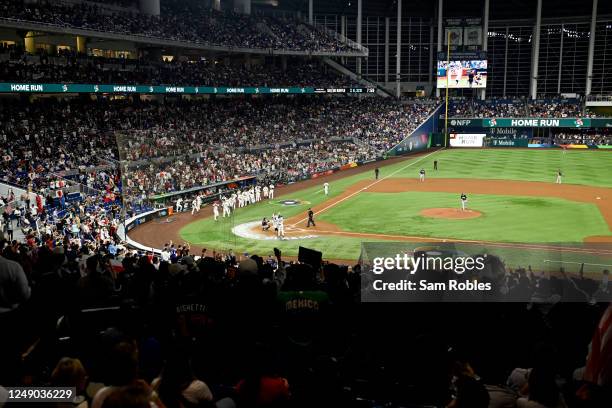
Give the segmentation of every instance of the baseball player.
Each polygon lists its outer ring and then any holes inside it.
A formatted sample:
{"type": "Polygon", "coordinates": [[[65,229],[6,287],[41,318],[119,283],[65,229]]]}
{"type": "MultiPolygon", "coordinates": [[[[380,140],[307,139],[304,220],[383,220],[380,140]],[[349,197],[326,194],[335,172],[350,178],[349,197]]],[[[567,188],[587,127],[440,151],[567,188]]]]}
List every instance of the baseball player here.
{"type": "Polygon", "coordinates": [[[285,237],[284,230],[284,219],[282,215],[280,213],[277,217],[277,231],[278,237],[279,239],[283,239],[285,237]]]}
{"type": "Polygon", "coordinates": [[[269,187],[269,197],[270,199],[274,199],[274,186],[272,183],[269,187]]]}
{"type": "Polygon", "coordinates": [[[198,214],[201,208],[202,202],[202,197],[199,195],[196,196],[196,197],[197,210],[198,214]]]}
{"type": "Polygon", "coordinates": [[[261,201],[261,187],[259,186],[258,185],[255,189],[255,201],[257,202],[261,201]]]}
{"type": "Polygon", "coordinates": [[[237,195],[234,191],[231,196],[230,198],[230,202],[233,210],[235,211],[236,210],[237,202],[237,195]]]}
{"type": "Polygon", "coordinates": [[[197,200],[198,199],[194,198],[191,203],[192,209],[191,214],[194,215],[196,213],[197,209],[197,200]]]}
{"type": "Polygon", "coordinates": [[[419,178],[420,182],[424,182],[425,180],[425,171],[422,167],[419,172],[419,178]]]}
{"type": "Polygon", "coordinates": [[[467,206],[468,201],[467,196],[465,193],[461,193],[460,199],[461,201],[461,210],[466,212],[467,206]]]}
{"type": "Polygon", "coordinates": [[[327,196],[329,192],[329,183],[327,182],[325,182],[323,186],[324,188],[324,194],[327,196]]]}
{"type": "Polygon", "coordinates": [[[214,205],[213,203],[213,209],[214,221],[218,221],[219,215],[219,206],[218,202],[215,201],[214,205]]]}
{"type": "Polygon", "coordinates": [[[558,169],[556,179],[556,184],[561,184],[562,182],[562,177],[563,175],[560,169],[558,169]]]}
{"type": "Polygon", "coordinates": [[[268,198],[268,186],[264,186],[263,189],[263,198],[266,199],[268,198]]]}
{"type": "Polygon", "coordinates": [[[461,64],[462,63],[451,63],[450,67],[449,68],[450,77],[451,81],[454,78],[457,86],[462,78],[462,76],[463,70],[461,64]]]}
{"type": "Polygon", "coordinates": [[[176,211],[178,212],[182,212],[183,210],[183,204],[182,206],[183,199],[180,197],[179,197],[176,202],[176,211]]]}
{"type": "Polygon", "coordinates": [[[314,221],[314,213],[310,207],[308,210],[308,217],[307,228],[311,227],[309,225],[316,226],[316,225],[314,221]]]}
{"type": "Polygon", "coordinates": [[[230,217],[231,214],[230,205],[227,199],[223,199],[222,203],[223,213],[223,217],[230,217]]]}

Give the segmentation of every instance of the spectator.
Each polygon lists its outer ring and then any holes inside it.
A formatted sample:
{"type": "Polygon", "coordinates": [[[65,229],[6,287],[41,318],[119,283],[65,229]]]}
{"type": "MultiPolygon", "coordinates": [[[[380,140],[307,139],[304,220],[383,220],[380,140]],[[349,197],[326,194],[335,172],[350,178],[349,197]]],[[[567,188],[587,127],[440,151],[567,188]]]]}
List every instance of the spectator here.
{"type": "Polygon", "coordinates": [[[58,408],[87,408],[88,406],[85,395],[85,391],[87,383],[87,374],[80,360],[68,357],[64,357],[58,362],[51,375],[50,385],[54,387],[72,387],[76,390],[76,394],[70,403],[59,403],[55,405],[58,408]]]}
{"type": "Polygon", "coordinates": [[[528,396],[518,398],[517,403],[517,408],[567,408],[556,382],[556,378],[553,372],[546,368],[535,367],[529,371],[527,385],[523,388],[522,393],[528,396]]]}
{"type": "Polygon", "coordinates": [[[114,388],[103,402],[102,408],[165,408],[164,404],[158,399],[146,384],[139,383],[138,384],[114,388]]]}
{"type": "Polygon", "coordinates": [[[236,385],[237,403],[238,407],[282,407],[286,405],[290,398],[289,384],[287,380],[277,374],[272,366],[270,351],[264,351],[260,346],[255,354],[253,354],[253,360],[249,369],[249,374],[236,385]]]}
{"type": "Polygon", "coordinates": [[[177,351],[169,357],[160,376],[153,381],[152,386],[159,396],[167,408],[183,408],[195,406],[202,407],[207,406],[213,402],[213,396],[208,386],[194,376],[191,366],[191,362],[184,352],[177,351]]]}
{"type": "MultiPolygon", "coordinates": [[[[86,275],[80,278],[77,284],[77,296],[81,305],[94,306],[104,305],[108,302],[113,292],[113,282],[110,278],[98,270],[99,262],[101,259],[99,255],[94,255],[87,258],[86,263],[86,275]]],[[[101,265],[104,265],[105,260],[101,265]]]]}
{"type": "Polygon", "coordinates": [[[106,364],[106,386],[97,391],[92,401],[92,408],[102,408],[106,406],[105,402],[108,397],[114,394],[112,401],[125,395],[130,395],[132,391],[135,391],[142,388],[146,390],[148,387],[144,381],[138,379],[138,350],[134,343],[129,341],[124,340],[115,345],[112,349],[106,364]],[[122,388],[122,387],[132,386],[135,388],[122,388]]]}
{"type": "Polygon", "coordinates": [[[13,252],[9,248],[5,248],[6,242],[2,233],[0,231],[0,247],[5,249],[0,257],[0,314],[10,312],[16,309],[30,298],[31,290],[28,280],[21,265],[17,262],[6,258],[7,253],[13,252]]]}

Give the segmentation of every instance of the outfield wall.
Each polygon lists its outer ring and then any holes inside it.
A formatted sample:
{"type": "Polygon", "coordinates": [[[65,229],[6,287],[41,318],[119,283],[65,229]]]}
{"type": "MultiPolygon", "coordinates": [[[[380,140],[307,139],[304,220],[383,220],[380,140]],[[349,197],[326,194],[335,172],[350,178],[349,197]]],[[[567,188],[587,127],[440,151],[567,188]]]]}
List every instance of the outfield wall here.
{"type": "Polygon", "coordinates": [[[485,147],[492,147],[547,148],[586,149],[612,149],[610,145],[582,144],[553,144],[550,129],[603,129],[612,127],[612,118],[606,118],[449,118],[450,134],[486,134],[485,147]]]}

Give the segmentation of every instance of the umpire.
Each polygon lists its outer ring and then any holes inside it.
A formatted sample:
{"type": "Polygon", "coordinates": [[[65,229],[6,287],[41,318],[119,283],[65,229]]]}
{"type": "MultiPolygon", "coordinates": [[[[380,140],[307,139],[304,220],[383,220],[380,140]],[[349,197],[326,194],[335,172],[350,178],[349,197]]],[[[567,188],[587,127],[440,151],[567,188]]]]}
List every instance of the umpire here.
{"type": "Polygon", "coordinates": [[[311,226],[316,226],[314,219],[314,213],[310,207],[308,210],[308,217],[307,228],[311,226]]]}

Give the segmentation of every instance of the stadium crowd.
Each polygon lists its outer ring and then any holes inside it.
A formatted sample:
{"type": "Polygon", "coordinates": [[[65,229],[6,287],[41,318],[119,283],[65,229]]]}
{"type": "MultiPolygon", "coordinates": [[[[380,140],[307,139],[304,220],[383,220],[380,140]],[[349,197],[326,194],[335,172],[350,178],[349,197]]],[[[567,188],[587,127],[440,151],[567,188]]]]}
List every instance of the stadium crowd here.
{"type": "Polygon", "coordinates": [[[135,59],[119,59],[81,56],[74,53],[65,51],[56,56],[42,54],[28,57],[19,47],[0,47],[0,78],[7,82],[48,83],[78,83],[143,85],[187,85],[210,86],[251,86],[342,87],[362,86],[358,83],[331,70],[325,71],[312,62],[290,61],[286,69],[276,68],[270,65],[246,65],[243,60],[239,63],[223,64],[216,60],[153,62],[135,59]]]}
{"type": "Polygon", "coordinates": [[[528,105],[528,110],[529,116],[545,118],[565,118],[582,117],[582,106],[579,101],[559,100],[545,100],[536,102],[530,101],[528,105]]]}
{"type": "Polygon", "coordinates": [[[307,144],[299,144],[257,151],[237,153],[207,152],[196,158],[180,158],[170,161],[164,161],[155,165],[147,163],[140,166],[129,166],[124,172],[125,194],[129,196],[155,195],[164,193],[175,192],[223,181],[230,181],[244,175],[255,175],[274,184],[286,184],[305,179],[314,174],[338,168],[349,163],[374,160],[383,154],[367,146],[356,144],[351,141],[320,141],[307,144]]]}
{"type": "MultiPolygon", "coordinates": [[[[23,103],[10,99],[4,101],[0,114],[0,145],[3,151],[0,166],[0,180],[33,192],[31,197],[13,197],[14,203],[1,210],[5,215],[4,230],[12,236],[45,233],[59,240],[62,233],[82,234],[97,246],[109,244],[109,228],[115,229],[121,212],[129,216],[146,210],[147,198],[154,195],[172,193],[248,176],[255,176],[266,185],[287,184],[355,162],[366,162],[378,158],[407,135],[427,116],[436,104],[400,102],[379,98],[299,98],[251,99],[221,98],[215,100],[150,102],[71,99],[58,100],[51,103],[46,99],[23,103]],[[120,201],[124,197],[122,211],[114,207],[120,201]]],[[[216,187],[179,195],[189,204],[194,194],[221,195],[227,188],[216,187]]]]}
{"type": "MultiPolygon", "coordinates": [[[[204,180],[218,181],[263,171],[270,174],[279,173],[279,181],[288,182],[303,178],[325,166],[343,165],[356,160],[367,160],[381,155],[409,134],[436,106],[429,103],[401,102],[380,98],[323,98],[240,99],[241,103],[232,98],[203,101],[180,101],[161,104],[153,102],[77,102],[59,101],[51,105],[47,100],[24,104],[8,101],[2,106],[0,140],[4,152],[0,169],[0,179],[24,186],[31,184],[35,190],[54,184],[59,176],[73,176],[79,173],[93,173],[92,167],[113,165],[120,160],[131,164],[146,159],[175,157],[182,162],[147,163],[148,185],[156,185],[153,180],[161,172],[171,174],[181,168],[190,170],[182,173],[183,180],[168,183],[167,189],[174,190],[180,186],[204,180]],[[185,155],[198,155],[200,164],[192,167],[185,155]]],[[[96,185],[97,175],[81,177],[81,183],[104,191],[104,183],[96,185]]],[[[141,166],[131,174],[140,175],[145,166],[141,166]]]]}
{"type": "Polygon", "coordinates": [[[464,99],[453,99],[450,104],[449,115],[452,117],[468,117],[491,118],[518,117],[557,118],[574,117],[583,117],[582,104],[577,100],[555,99],[550,99],[533,101],[525,99],[490,98],[486,100],[464,99]]]}
{"type": "MultiPolygon", "coordinates": [[[[460,304],[450,308],[434,304],[393,304],[393,311],[360,304],[361,267],[318,262],[315,257],[298,263],[284,260],[281,253],[260,256],[203,250],[195,255],[187,245],[168,242],[160,254],[132,251],[111,239],[87,245],[87,234],[63,230],[63,237],[31,235],[25,241],[11,241],[0,234],[0,322],[13,335],[0,337],[0,384],[68,386],[76,388],[77,395],[70,405],[82,407],[124,408],[152,406],[165,407],[297,407],[320,406],[366,407],[427,406],[554,408],[570,406],[599,408],[610,405],[610,381],[609,348],[612,306],[587,304],[590,294],[603,290],[599,282],[579,274],[558,279],[527,269],[509,270],[502,275],[509,296],[526,292],[531,299],[560,291],[564,296],[580,296],[583,302],[571,305],[556,302],[494,304],[484,309],[481,304],[460,304]],[[404,313],[411,316],[410,326],[396,320],[404,313]]],[[[6,399],[6,391],[0,387],[0,404],[6,399]]]]}
{"type": "Polygon", "coordinates": [[[469,99],[453,99],[449,105],[449,117],[525,117],[527,113],[525,103],[519,100],[502,100],[492,99],[484,101],[469,99]]]}
{"type": "Polygon", "coordinates": [[[215,11],[204,6],[204,2],[176,0],[163,2],[160,16],[153,16],[140,13],[105,8],[101,5],[83,2],[74,4],[44,0],[34,3],[23,0],[5,0],[0,6],[0,18],[7,18],[81,29],[101,31],[202,44],[229,47],[252,48],[318,52],[323,51],[333,53],[351,51],[350,47],[321,31],[304,23],[276,18],[215,11]]]}
{"type": "MultiPolygon", "coordinates": [[[[581,273],[544,275],[528,268],[504,271],[498,282],[505,297],[534,303],[450,308],[426,305],[420,314],[413,304],[403,312],[413,317],[410,325],[398,324],[396,307],[392,314],[360,304],[361,265],[284,261],[282,254],[238,255],[232,252],[192,251],[188,244],[170,242],[158,253],[130,250],[118,234],[122,218],[135,209],[121,208],[121,195],[133,191],[162,192],[263,171],[265,182],[285,183],[352,161],[376,157],[405,136],[432,111],[437,102],[395,101],[377,98],[314,98],[249,99],[219,98],[213,100],[165,102],[65,100],[29,102],[5,101],[0,112],[0,144],[4,150],[1,179],[46,190],[46,194],[1,197],[3,208],[0,249],[0,326],[13,328],[15,336],[0,336],[0,384],[74,386],[79,396],[71,404],[81,407],[171,407],[214,406],[220,407],[399,406],[441,406],[483,408],[491,406],[554,408],[569,406],[596,408],[610,405],[610,366],[606,364],[612,308],[596,304],[602,295],[611,294],[606,270],[599,280],[581,273]],[[88,187],[87,193],[56,194],[74,182],[88,187]],[[557,296],[580,303],[571,307],[551,300],[557,296]],[[379,336],[397,326],[397,335],[379,336]],[[513,348],[500,350],[499,344],[512,344],[513,348]]],[[[0,405],[7,394],[0,387],[0,405]]]]}

